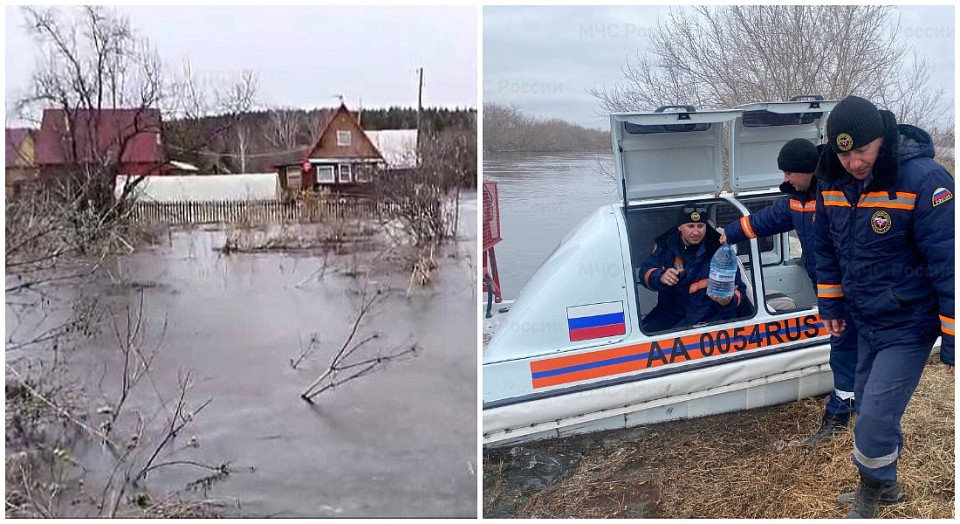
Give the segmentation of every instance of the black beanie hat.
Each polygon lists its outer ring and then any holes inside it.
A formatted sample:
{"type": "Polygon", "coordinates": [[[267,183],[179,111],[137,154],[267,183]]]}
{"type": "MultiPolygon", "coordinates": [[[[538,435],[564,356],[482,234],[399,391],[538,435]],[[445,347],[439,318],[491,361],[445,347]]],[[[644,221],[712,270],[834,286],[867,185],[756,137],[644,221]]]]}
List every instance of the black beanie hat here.
{"type": "Polygon", "coordinates": [[[796,173],[813,173],[816,169],[819,158],[819,154],[817,148],[808,140],[801,138],[795,138],[786,143],[781,149],[777,159],[778,163],[778,168],[782,171],[796,173]]]}
{"type": "Polygon", "coordinates": [[[706,208],[700,205],[687,205],[682,209],[677,222],[678,226],[689,223],[707,223],[707,212],[706,208]]]}
{"type": "Polygon", "coordinates": [[[867,100],[856,96],[850,95],[839,102],[830,113],[827,125],[828,142],[833,150],[837,154],[861,147],[884,135],[884,127],[883,120],[878,109],[874,104],[867,100]]]}

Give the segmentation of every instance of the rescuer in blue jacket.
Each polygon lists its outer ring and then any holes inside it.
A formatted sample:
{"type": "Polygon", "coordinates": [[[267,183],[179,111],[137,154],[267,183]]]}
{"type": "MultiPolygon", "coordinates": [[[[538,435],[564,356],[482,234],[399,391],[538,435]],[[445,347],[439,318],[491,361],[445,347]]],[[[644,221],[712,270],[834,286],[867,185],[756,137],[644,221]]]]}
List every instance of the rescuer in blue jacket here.
{"type": "Polygon", "coordinates": [[[719,245],[719,233],[706,223],[707,215],[705,207],[687,206],[681,212],[677,229],[668,231],[656,239],[653,252],[640,269],[641,281],[644,286],[658,293],[658,304],[643,320],[642,327],[644,331],[651,332],[690,326],[703,322],[711,322],[736,318],[738,309],[743,303],[745,295],[745,286],[738,271],[735,278],[734,296],[723,299],[707,295],[707,286],[711,260],[719,245]]]}
{"type": "MultiPolygon", "coordinates": [[[[778,234],[792,230],[797,232],[802,248],[805,268],[816,291],[816,269],[814,216],[816,201],[816,187],[813,183],[813,176],[823,146],[814,146],[808,139],[796,138],[786,143],[780,150],[777,161],[778,167],[784,174],[784,182],[779,189],[787,196],[762,209],[727,225],[720,241],[735,244],[748,239],[778,234]]],[[[834,380],[834,391],[830,393],[819,430],[803,442],[808,445],[824,441],[847,427],[854,408],[854,377],[857,360],[857,333],[849,317],[845,316],[848,328],[838,336],[831,337],[830,365],[834,380]]]]}
{"type": "Polygon", "coordinates": [[[848,518],[875,518],[879,503],[900,503],[904,494],[897,480],[897,463],[903,444],[900,421],[938,335],[942,335],[940,358],[948,371],[954,374],[954,180],[942,166],[932,160],[935,151],[928,133],[914,126],[898,124],[890,111],[879,111],[870,101],[850,95],[835,106],[826,125],[829,148],[822,155],[816,174],[819,188],[815,221],[819,313],[831,335],[844,331],[843,310],[848,306],[859,333],[859,352],[855,380],[857,418],[854,429],[853,461],[860,471],[860,484],[855,494],[842,494],[839,501],[854,503],[848,518]]]}

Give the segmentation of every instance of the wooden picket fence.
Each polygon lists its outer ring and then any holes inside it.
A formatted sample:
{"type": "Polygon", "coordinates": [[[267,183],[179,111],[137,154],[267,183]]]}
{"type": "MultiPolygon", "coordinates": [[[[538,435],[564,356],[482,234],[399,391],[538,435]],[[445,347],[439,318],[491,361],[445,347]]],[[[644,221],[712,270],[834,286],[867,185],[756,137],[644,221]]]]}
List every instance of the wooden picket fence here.
{"type": "Polygon", "coordinates": [[[341,219],[379,219],[388,218],[396,208],[396,204],[367,199],[352,198],[348,199],[328,199],[281,201],[216,201],[136,202],[131,211],[131,219],[141,223],[180,225],[220,223],[235,224],[257,224],[295,222],[319,222],[341,219]]]}

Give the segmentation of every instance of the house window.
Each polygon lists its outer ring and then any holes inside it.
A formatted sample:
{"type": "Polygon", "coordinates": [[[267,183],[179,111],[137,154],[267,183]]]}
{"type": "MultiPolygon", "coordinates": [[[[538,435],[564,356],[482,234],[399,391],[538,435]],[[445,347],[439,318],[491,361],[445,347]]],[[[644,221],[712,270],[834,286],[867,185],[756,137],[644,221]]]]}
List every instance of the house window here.
{"type": "Polygon", "coordinates": [[[339,182],[343,183],[347,183],[351,182],[352,176],[352,168],[351,164],[339,164],[339,182]]]}
{"type": "Polygon", "coordinates": [[[372,167],[368,165],[360,165],[356,171],[355,176],[355,182],[360,183],[370,182],[372,177],[371,176],[372,167]]]}
{"type": "Polygon", "coordinates": [[[301,187],[301,171],[299,166],[288,166],[285,171],[286,175],[286,180],[287,182],[286,187],[290,190],[299,190],[301,187]]]}
{"type": "Polygon", "coordinates": [[[334,170],[334,166],[317,166],[317,183],[335,183],[334,170]]]}
{"type": "Polygon", "coordinates": [[[352,141],[352,136],[351,131],[347,130],[348,131],[337,131],[337,145],[343,147],[351,145],[352,141]]]}

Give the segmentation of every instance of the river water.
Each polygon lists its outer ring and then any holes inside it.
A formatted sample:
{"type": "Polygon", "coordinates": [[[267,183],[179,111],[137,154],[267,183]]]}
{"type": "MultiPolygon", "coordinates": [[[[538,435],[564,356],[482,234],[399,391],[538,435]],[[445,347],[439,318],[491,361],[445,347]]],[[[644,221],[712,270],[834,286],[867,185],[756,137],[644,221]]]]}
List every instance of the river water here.
{"type": "Polygon", "coordinates": [[[483,178],[498,182],[502,242],[495,247],[504,299],[515,298],[523,286],[552,252],[566,233],[599,206],[620,201],[612,174],[612,155],[589,153],[485,153],[483,161],[483,178]]]}
{"type": "MultiPolygon", "coordinates": [[[[325,261],[319,253],[256,253],[224,255],[217,251],[228,233],[218,229],[197,229],[171,232],[167,242],[108,264],[98,283],[82,293],[99,296],[125,334],[127,311],[136,312],[143,293],[143,346],[148,353],[157,350],[149,376],[141,381],[125,409],[158,428],[176,399],[178,379],[190,373],[189,407],[211,402],[164,453],[164,460],[186,460],[215,465],[228,462],[233,473],[209,486],[203,496],[226,504],[228,514],[253,517],[475,517],[477,485],[476,215],[477,197],[473,191],[464,198],[457,241],[438,254],[439,265],[427,287],[414,286],[408,295],[409,275],[372,253],[330,255],[325,261]],[[361,334],[380,333],[367,354],[416,343],[421,351],[415,359],[388,363],[385,369],[321,394],[312,405],[300,399],[300,394],[324,369],[349,333],[357,310],[357,289],[365,283],[371,291],[380,290],[386,298],[361,327],[361,334]],[[314,335],[320,347],[295,369],[290,364],[314,335]],[[379,268],[359,278],[350,275],[357,266],[379,268]],[[317,270],[327,264],[321,279],[317,270]]],[[[121,360],[112,319],[100,333],[72,352],[71,371],[93,402],[107,402],[98,396],[115,390],[121,360]]],[[[152,493],[174,492],[210,472],[186,466],[170,466],[151,473],[146,482],[152,493]]],[[[78,450],[81,462],[98,478],[105,478],[110,459],[99,446],[78,450]]],[[[131,430],[129,424],[114,434],[131,430]]]]}

